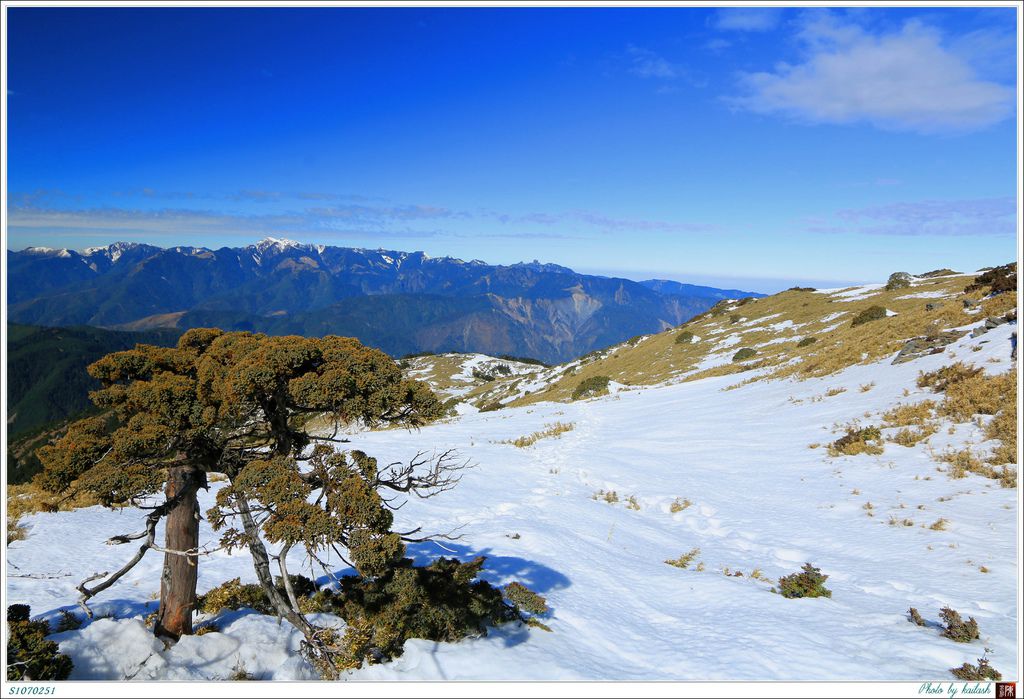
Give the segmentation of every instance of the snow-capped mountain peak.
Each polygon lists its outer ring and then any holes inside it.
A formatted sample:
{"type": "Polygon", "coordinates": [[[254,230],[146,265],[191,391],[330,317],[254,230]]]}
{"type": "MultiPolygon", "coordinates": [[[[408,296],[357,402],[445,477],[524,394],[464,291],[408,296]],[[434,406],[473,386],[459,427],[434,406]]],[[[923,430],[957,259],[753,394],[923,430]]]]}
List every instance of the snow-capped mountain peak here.
{"type": "Polygon", "coordinates": [[[296,241],[284,238],[280,239],[268,236],[251,246],[261,257],[269,251],[277,253],[281,253],[290,248],[301,248],[306,246],[296,241]]]}

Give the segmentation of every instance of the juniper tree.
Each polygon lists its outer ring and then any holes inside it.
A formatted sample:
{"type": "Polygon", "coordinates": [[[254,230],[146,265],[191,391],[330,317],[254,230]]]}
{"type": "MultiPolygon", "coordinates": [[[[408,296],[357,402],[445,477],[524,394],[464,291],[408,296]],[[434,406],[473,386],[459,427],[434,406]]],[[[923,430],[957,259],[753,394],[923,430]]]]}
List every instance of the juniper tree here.
{"type": "Polygon", "coordinates": [[[111,507],[132,504],[150,509],[142,532],[114,537],[108,543],[143,542],[135,556],[117,572],[92,576],[79,585],[82,604],[112,585],[140,561],[150,548],[166,553],[160,581],[160,606],[154,628],[157,635],[173,640],[191,631],[199,549],[197,491],[206,485],[206,474],[216,468],[223,448],[216,412],[201,402],[197,390],[198,360],[220,332],[206,329],[185,332],[174,349],[139,344],[135,349],[110,354],[88,367],[89,374],[100,381],[101,389],[90,394],[92,401],[107,413],[71,424],[62,438],[37,452],[44,469],[39,483],[49,491],[85,490],[94,493],[103,504],[111,507]],[[156,525],[166,518],[165,546],[158,547],[155,541],[156,525]],[[146,504],[146,498],[160,491],[163,487],[164,500],[155,506],[146,504]],[[100,579],[92,588],[87,584],[100,579]]]}
{"type": "MultiPolygon", "coordinates": [[[[165,553],[156,634],[172,640],[191,632],[199,557],[204,553],[198,538],[198,489],[206,486],[206,473],[225,472],[233,484],[227,489],[244,531],[226,536],[224,544],[249,546],[259,579],[275,608],[310,637],[308,624],[273,588],[268,555],[258,530],[271,512],[280,511],[291,532],[287,537],[264,525],[264,531],[289,546],[301,539],[312,550],[327,543],[371,547],[365,534],[351,538],[352,528],[328,521],[346,508],[354,488],[338,467],[318,472],[308,448],[315,442],[336,442],[339,425],[359,421],[369,426],[384,422],[416,426],[441,415],[441,404],[425,385],[405,379],[390,357],[348,338],[275,337],[201,328],[184,333],[175,349],[143,345],[109,355],[87,368],[102,385],[90,398],[107,413],[71,424],[62,439],[38,452],[44,467],[39,483],[50,491],[88,490],[110,507],[131,504],[150,508],[143,531],[111,538],[109,544],[143,540],[138,551],[119,571],[90,577],[79,585],[83,604],[131,570],[151,548],[165,553]],[[332,493],[318,513],[282,496],[276,487],[306,489],[327,483],[332,493]],[[313,437],[308,429],[310,420],[320,415],[334,428],[331,436],[313,437]],[[166,518],[165,546],[155,543],[156,525],[166,518]],[[145,503],[163,488],[163,500],[154,506],[145,503]],[[313,462],[313,471],[305,473],[299,464],[313,462]]],[[[424,494],[454,485],[458,468],[447,454],[419,474],[425,459],[381,472],[363,486],[424,494]]],[[[316,459],[331,461],[323,449],[313,449],[316,459]]],[[[380,535],[373,542],[394,541],[393,537],[380,535]]]]}

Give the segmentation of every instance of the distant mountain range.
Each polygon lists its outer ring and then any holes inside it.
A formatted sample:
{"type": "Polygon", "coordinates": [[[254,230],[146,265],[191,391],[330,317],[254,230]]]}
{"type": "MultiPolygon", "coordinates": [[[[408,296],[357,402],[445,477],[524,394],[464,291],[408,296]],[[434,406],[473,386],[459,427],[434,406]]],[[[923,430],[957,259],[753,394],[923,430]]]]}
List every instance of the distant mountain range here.
{"type": "Polygon", "coordinates": [[[79,250],[42,248],[8,251],[8,321],[43,326],[87,325],[120,330],[184,329],[207,326],[282,334],[354,336],[395,356],[419,352],[455,351],[532,357],[548,362],[562,362],[634,336],[677,325],[713,306],[720,299],[762,295],[655,279],[643,282],[580,274],[561,266],[536,262],[504,266],[408,252],[346,248],[267,238],[242,248],[158,247],[133,242],[79,250]]]}

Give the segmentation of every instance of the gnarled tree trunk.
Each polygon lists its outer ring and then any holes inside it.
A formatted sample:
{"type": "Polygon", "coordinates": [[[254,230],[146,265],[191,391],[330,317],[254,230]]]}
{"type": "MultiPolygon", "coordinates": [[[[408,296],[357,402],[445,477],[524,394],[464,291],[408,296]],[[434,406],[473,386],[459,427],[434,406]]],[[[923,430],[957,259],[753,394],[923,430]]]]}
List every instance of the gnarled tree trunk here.
{"type": "Polygon", "coordinates": [[[199,545],[199,510],[197,496],[198,489],[205,485],[205,473],[191,466],[181,466],[169,468],[165,492],[168,503],[174,503],[166,518],[165,556],[161,581],[160,605],[153,633],[159,637],[174,641],[178,640],[180,636],[192,633],[198,571],[198,558],[195,554],[199,545]],[[181,555],[189,551],[194,555],[181,555]]]}

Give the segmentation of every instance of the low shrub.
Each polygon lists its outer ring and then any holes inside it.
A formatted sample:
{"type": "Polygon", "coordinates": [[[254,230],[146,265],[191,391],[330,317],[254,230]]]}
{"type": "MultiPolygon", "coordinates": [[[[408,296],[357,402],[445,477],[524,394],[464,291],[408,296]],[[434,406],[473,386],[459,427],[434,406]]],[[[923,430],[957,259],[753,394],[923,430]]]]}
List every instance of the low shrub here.
{"type": "Polygon", "coordinates": [[[888,316],[886,310],[883,306],[874,305],[867,308],[854,317],[851,323],[851,327],[856,327],[865,323],[882,319],[888,316]]]}
{"type": "Polygon", "coordinates": [[[743,361],[749,359],[753,357],[757,354],[756,350],[749,348],[742,348],[733,355],[732,360],[734,362],[738,362],[743,361]]]}
{"type": "Polygon", "coordinates": [[[606,393],[610,380],[609,376],[591,376],[580,382],[572,394],[572,400],[576,400],[599,395],[606,393]]]}
{"type": "Polygon", "coordinates": [[[950,385],[962,382],[977,376],[982,372],[982,368],[967,365],[959,361],[953,364],[941,367],[937,370],[929,372],[920,372],[917,379],[917,388],[931,388],[938,392],[945,392],[950,385]]]}
{"type": "Polygon", "coordinates": [[[249,608],[263,614],[273,614],[274,612],[261,587],[257,584],[242,584],[239,578],[234,578],[223,583],[201,595],[197,596],[196,603],[196,609],[207,614],[217,614],[226,609],[234,610],[249,608]]]}
{"type": "Polygon", "coordinates": [[[829,456],[837,456],[844,455],[851,456],[863,453],[874,455],[883,453],[884,449],[880,428],[873,426],[869,426],[862,428],[852,426],[847,428],[847,433],[828,446],[829,456]]]}
{"type": "Polygon", "coordinates": [[[1015,403],[1016,397],[1016,371],[992,376],[980,373],[946,386],[944,399],[938,409],[939,413],[951,417],[957,421],[964,422],[971,420],[976,414],[993,415],[1015,403]]]}
{"type": "MultiPolygon", "coordinates": [[[[226,609],[233,610],[249,608],[262,614],[277,614],[259,584],[242,584],[239,577],[223,583],[196,598],[196,609],[207,614],[215,615],[226,609]]],[[[299,575],[289,575],[294,593],[300,600],[314,595],[317,591],[315,583],[307,577],[299,575]]],[[[279,576],[275,581],[275,585],[282,595],[287,595],[282,580],[279,576]]]]}
{"type": "Polygon", "coordinates": [[[45,638],[51,631],[46,621],[31,621],[30,616],[30,606],[21,604],[14,604],[7,607],[7,681],[59,681],[67,679],[74,665],[70,657],[60,653],[58,644],[45,638]]]}
{"type": "Polygon", "coordinates": [[[797,343],[797,347],[800,348],[806,347],[813,344],[817,342],[817,338],[812,336],[808,336],[803,338],[797,343]]]}
{"type": "Polygon", "coordinates": [[[494,374],[486,372],[477,367],[474,367],[471,373],[473,378],[487,382],[493,381],[496,377],[494,374]]]}
{"type": "Polygon", "coordinates": [[[927,625],[925,621],[921,616],[916,608],[910,607],[908,611],[908,617],[911,622],[918,626],[923,627],[927,625]]]}
{"type": "Polygon", "coordinates": [[[508,354],[503,354],[498,357],[503,360],[546,367],[550,365],[538,359],[526,357],[519,357],[508,354]]]}
{"type": "Polygon", "coordinates": [[[60,610],[59,614],[60,616],[55,632],[59,633],[72,630],[76,630],[82,627],[83,622],[81,618],[67,610],[60,610]]]}
{"type": "Polygon", "coordinates": [[[829,576],[821,573],[819,568],[814,567],[809,563],[805,563],[801,572],[779,578],[779,584],[778,593],[787,598],[807,598],[824,597],[831,598],[832,592],[823,585],[829,576]]]}
{"type": "Polygon", "coordinates": [[[465,563],[453,558],[441,558],[424,567],[413,565],[411,559],[405,559],[384,575],[371,579],[348,575],[342,579],[340,592],[336,596],[336,609],[349,626],[340,642],[339,669],[352,669],[366,663],[379,663],[401,655],[406,640],[416,638],[442,642],[454,642],[466,637],[486,635],[488,626],[494,626],[517,619],[529,623],[520,610],[520,603],[530,607],[525,611],[546,609],[546,601],[523,587],[506,587],[505,592],[511,603],[504,602],[503,591],[482,580],[476,579],[485,561],[484,556],[465,563]]]}
{"type": "Polygon", "coordinates": [[[490,402],[483,405],[479,408],[479,412],[489,412],[498,410],[504,407],[504,406],[500,401],[497,400],[490,402]]]}
{"type": "Polygon", "coordinates": [[[689,344],[693,342],[695,337],[693,333],[689,331],[683,331],[676,335],[675,340],[675,344],[689,344]]]}
{"type": "Polygon", "coordinates": [[[547,613],[549,608],[544,597],[534,592],[518,582],[512,582],[505,586],[503,592],[506,599],[518,608],[529,613],[537,615],[547,613]]]}
{"type": "Polygon", "coordinates": [[[935,402],[930,399],[916,403],[910,404],[899,404],[890,409],[883,414],[883,426],[888,427],[922,426],[929,421],[936,406],[935,402]]]}
{"type": "Polygon", "coordinates": [[[992,294],[1015,291],[1017,286],[1017,263],[1010,263],[986,271],[977,277],[964,289],[965,294],[988,288],[992,294]]]}
{"type": "Polygon", "coordinates": [[[905,428],[901,429],[888,439],[890,441],[901,446],[910,448],[927,439],[937,432],[937,427],[929,424],[918,428],[905,428]]]}
{"type": "Polygon", "coordinates": [[[940,614],[946,626],[942,635],[956,642],[963,643],[968,643],[981,637],[980,636],[978,625],[976,621],[973,617],[969,617],[965,622],[957,611],[949,607],[944,607],[940,610],[940,614]]]}
{"type": "Polygon", "coordinates": [[[966,682],[977,682],[990,681],[997,682],[1001,680],[1003,675],[989,665],[988,657],[979,658],[977,666],[965,662],[961,667],[950,669],[950,672],[959,679],[966,682]]]}

